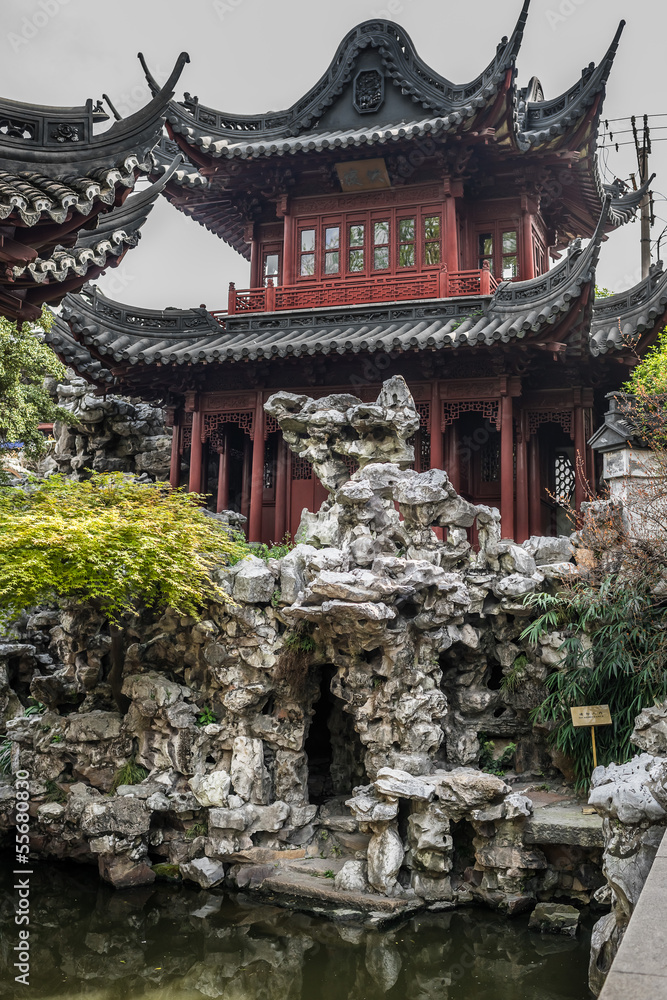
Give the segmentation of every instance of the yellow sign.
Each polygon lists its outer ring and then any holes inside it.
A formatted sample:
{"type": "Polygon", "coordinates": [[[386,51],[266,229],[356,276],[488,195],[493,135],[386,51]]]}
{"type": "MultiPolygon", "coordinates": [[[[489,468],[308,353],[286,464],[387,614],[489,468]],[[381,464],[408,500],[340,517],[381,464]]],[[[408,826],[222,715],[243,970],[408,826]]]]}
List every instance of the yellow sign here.
{"type": "Polygon", "coordinates": [[[384,159],[380,158],[369,160],[360,160],[336,164],[336,168],[343,192],[348,193],[378,189],[390,188],[391,184],[384,159]]]}
{"type": "Polygon", "coordinates": [[[571,708],[572,723],[574,727],[611,725],[612,721],[610,713],[609,706],[605,705],[589,706],[571,708]]]}

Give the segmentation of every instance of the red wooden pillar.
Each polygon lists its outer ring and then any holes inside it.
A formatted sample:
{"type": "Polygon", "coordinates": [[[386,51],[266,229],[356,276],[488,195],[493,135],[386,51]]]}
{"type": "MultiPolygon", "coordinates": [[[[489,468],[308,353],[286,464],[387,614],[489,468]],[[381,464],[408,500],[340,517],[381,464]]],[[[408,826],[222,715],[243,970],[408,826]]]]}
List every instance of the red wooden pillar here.
{"type": "Polygon", "coordinates": [[[201,492],[203,443],[202,440],[203,414],[201,410],[197,410],[193,413],[192,434],[190,452],[190,462],[188,492],[201,492]]]}
{"type": "Polygon", "coordinates": [[[242,515],[247,519],[249,518],[251,475],[252,442],[249,436],[244,433],[243,461],[242,468],[241,510],[242,515]]]}
{"type": "MultiPolygon", "coordinates": [[[[529,493],[529,509],[530,535],[542,535],[542,510],[541,505],[543,488],[542,487],[538,436],[537,432],[528,438],[528,470],[530,486],[529,493]]],[[[528,417],[526,413],[526,430],[528,434],[528,417]]]]}
{"type": "Polygon", "coordinates": [[[295,252],[295,218],[290,214],[287,202],[284,217],[284,236],[282,270],[282,285],[288,285],[294,284],[295,252]]]}
{"type": "Polygon", "coordinates": [[[223,430],[223,436],[222,449],[219,456],[218,486],[216,512],[229,509],[229,437],[226,426],[223,430]]]}
{"type": "Polygon", "coordinates": [[[252,464],[250,498],[250,509],[248,531],[248,541],[253,542],[261,542],[265,444],[265,419],[262,394],[261,390],[256,393],[256,406],[253,433],[252,464]]]}
{"type": "Polygon", "coordinates": [[[179,488],[180,482],[180,467],[181,463],[180,448],[180,442],[181,428],[179,423],[174,422],[172,426],[172,436],[169,482],[174,489],[179,488]]]}
{"type": "Polygon", "coordinates": [[[456,209],[456,198],[462,196],[462,182],[445,177],[444,186],[444,261],[449,271],[459,271],[459,250],[458,223],[456,209]]]}
{"type": "Polygon", "coordinates": [[[528,450],[527,441],[527,421],[523,411],[520,415],[520,431],[516,446],[517,450],[516,475],[516,542],[521,543],[527,539],[530,535],[529,493],[528,450]]]}
{"type": "Polygon", "coordinates": [[[430,465],[431,469],[444,469],[443,458],[442,406],[439,393],[439,387],[437,381],[433,381],[432,388],[430,410],[430,465]]]}
{"type": "Polygon", "coordinates": [[[586,454],[586,445],[584,423],[584,410],[582,404],[576,404],[574,412],[575,452],[575,508],[580,511],[581,504],[586,498],[587,493],[586,486],[587,469],[586,454]]]}
{"type": "Polygon", "coordinates": [[[446,467],[450,481],[455,490],[460,494],[461,488],[460,452],[459,445],[459,431],[457,423],[453,423],[448,426],[446,439],[447,445],[447,452],[446,467]]]}
{"type": "Polygon", "coordinates": [[[503,538],[513,538],[514,534],[514,455],[513,412],[513,400],[511,396],[501,396],[500,401],[501,433],[501,525],[503,538]]]}
{"type": "Polygon", "coordinates": [[[285,535],[287,528],[286,518],[287,512],[287,447],[281,436],[278,443],[276,469],[275,504],[274,539],[275,543],[280,543],[285,535]]]}
{"type": "Polygon", "coordinates": [[[528,280],[535,277],[534,242],[533,231],[533,221],[537,206],[534,201],[525,192],[521,199],[521,245],[520,268],[519,276],[521,280],[528,280]]]}

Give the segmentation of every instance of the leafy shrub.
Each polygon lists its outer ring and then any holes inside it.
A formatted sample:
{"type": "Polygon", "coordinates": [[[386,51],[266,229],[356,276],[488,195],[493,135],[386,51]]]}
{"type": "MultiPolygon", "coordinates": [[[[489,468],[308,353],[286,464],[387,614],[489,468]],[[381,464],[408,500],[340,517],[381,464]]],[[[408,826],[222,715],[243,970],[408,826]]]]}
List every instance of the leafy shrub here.
{"type": "Polygon", "coordinates": [[[479,759],[479,769],[502,778],[513,765],[513,759],[517,748],[515,743],[509,743],[498,757],[495,756],[495,741],[485,739],[485,734],[481,733],[480,738],[481,749],[479,759]]]}
{"type": "Polygon", "coordinates": [[[201,727],[217,722],[217,717],[216,715],[209,706],[205,706],[199,714],[196,721],[196,724],[201,727]]]}
{"type": "Polygon", "coordinates": [[[659,336],[656,344],[650,348],[642,360],[633,370],[628,380],[623,387],[624,391],[642,398],[647,395],[657,395],[664,398],[657,401],[663,408],[667,391],[667,330],[664,330],[659,336]]]}
{"type": "Polygon", "coordinates": [[[591,737],[588,727],[573,727],[569,708],[584,705],[609,704],[613,722],[611,726],[595,728],[599,764],[623,763],[635,754],[630,742],[635,717],[645,708],[667,697],[667,631],[665,627],[665,602],[654,597],[655,568],[648,552],[632,554],[630,549],[626,554],[626,564],[620,571],[608,574],[600,580],[579,580],[557,596],[546,594],[533,595],[529,603],[543,613],[522,633],[524,637],[536,643],[541,636],[559,629],[563,636],[561,665],[545,680],[549,695],[532,714],[533,721],[551,727],[551,744],[573,759],[578,788],[586,786],[593,768],[591,737]]]}
{"type": "Polygon", "coordinates": [[[204,514],[199,496],[164,485],[141,484],[124,475],[93,473],[88,481],[75,482],[60,476],[33,482],[27,489],[0,486],[0,611],[11,621],[25,608],[48,602],[57,596],[96,603],[113,624],[141,605],[153,610],[170,605],[178,614],[196,617],[205,600],[229,601],[228,595],[211,580],[212,569],[244,554],[222,525],[204,514]]]}

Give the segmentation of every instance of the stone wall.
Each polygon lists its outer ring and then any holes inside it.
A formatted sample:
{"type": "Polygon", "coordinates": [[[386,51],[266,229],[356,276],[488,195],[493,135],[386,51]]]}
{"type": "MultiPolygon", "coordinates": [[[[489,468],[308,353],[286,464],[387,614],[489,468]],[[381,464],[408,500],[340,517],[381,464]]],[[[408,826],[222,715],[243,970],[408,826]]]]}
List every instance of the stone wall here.
{"type": "Polygon", "coordinates": [[[52,457],[52,469],[77,479],[85,478],[85,470],[120,472],[138,475],[147,474],[153,479],[166,480],[169,475],[171,444],[171,431],[166,427],[164,410],[136,400],[114,395],[99,396],[83,379],[73,376],[53,387],[58,404],[69,410],[76,417],[76,424],[70,425],[58,421],[54,426],[55,445],[52,457]]]}

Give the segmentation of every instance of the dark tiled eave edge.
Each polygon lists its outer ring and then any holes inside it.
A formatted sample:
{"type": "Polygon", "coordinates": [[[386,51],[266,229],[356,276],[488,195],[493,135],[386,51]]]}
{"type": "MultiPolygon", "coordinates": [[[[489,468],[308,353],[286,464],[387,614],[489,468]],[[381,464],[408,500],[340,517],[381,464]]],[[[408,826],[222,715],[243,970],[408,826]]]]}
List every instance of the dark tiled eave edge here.
{"type": "Polygon", "coordinates": [[[591,331],[591,352],[595,355],[634,349],[640,342],[642,335],[652,332],[667,322],[667,273],[660,262],[651,268],[649,276],[627,291],[594,301],[591,331]]]}
{"type": "Polygon", "coordinates": [[[136,113],[118,121],[106,132],[96,135],[80,136],[78,141],[57,141],[51,138],[50,123],[61,121],[71,127],[79,118],[83,122],[87,108],[66,109],[24,104],[0,99],[0,116],[15,120],[21,119],[34,125],[39,140],[1,135],[0,140],[0,167],[10,173],[36,172],[48,178],[81,177],[86,174],[109,169],[124,161],[128,156],[135,155],[141,160],[147,160],[150,151],[159,139],[168,106],[185,63],[190,61],[187,53],[181,53],[171,74],[163,87],[157,89],[151,101],[136,113]]]}
{"type": "Polygon", "coordinates": [[[547,274],[523,283],[503,283],[493,296],[464,299],[428,300],[264,314],[235,315],[227,318],[223,328],[204,310],[138,310],[109,300],[97,289],[67,296],[53,330],[69,332],[99,358],[118,365],[167,365],[227,363],[304,356],[382,351],[433,350],[485,346],[516,341],[538,342],[542,332],[552,333],[570,313],[579,312],[584,292],[592,286],[599,249],[609,208],[608,198],[594,238],[584,250],[577,240],[562,261],[547,274]]]}
{"type": "MultiPolygon", "coordinates": [[[[519,130],[517,140],[520,149],[525,151],[532,147],[548,147],[553,141],[574,130],[595,102],[599,95],[603,96],[626,21],[622,20],[607,52],[597,67],[593,64],[583,70],[580,80],[566,92],[555,98],[548,101],[519,103],[517,126],[519,130]]],[[[597,110],[598,117],[602,110],[602,99],[597,110]]]]}
{"type": "Polygon", "coordinates": [[[13,267],[13,275],[17,287],[31,281],[39,284],[66,281],[74,274],[84,278],[91,267],[104,268],[108,257],[118,257],[129,248],[136,246],[141,235],[140,230],[145,223],[160,194],[179,165],[181,157],[177,156],[161,179],[137,194],[129,196],[121,206],[98,218],[96,229],[80,231],[76,244],[71,250],[57,246],[48,257],[39,257],[28,265],[13,267]]]}
{"type": "MultiPolygon", "coordinates": [[[[285,143],[292,149],[291,140],[308,133],[307,139],[318,139],[312,127],[323,113],[340,95],[349,83],[358,53],[369,46],[378,50],[388,75],[395,86],[407,92],[414,103],[429,112],[428,119],[443,119],[441,127],[456,128],[473,117],[494,99],[508,72],[514,67],[523,36],[530,0],[526,0],[511,38],[502,40],[491,63],[474,81],[466,85],[455,85],[424,64],[417,54],[410,38],[398,24],[380,19],[365,22],[352,30],[341,43],[327,72],[302,99],[286,111],[251,116],[227,114],[191,101],[171,103],[168,119],[171,128],[193,146],[205,146],[212,156],[252,155],[261,144],[264,156],[281,151],[285,143]]],[[[149,84],[156,85],[147,70],[149,84]]]]}

